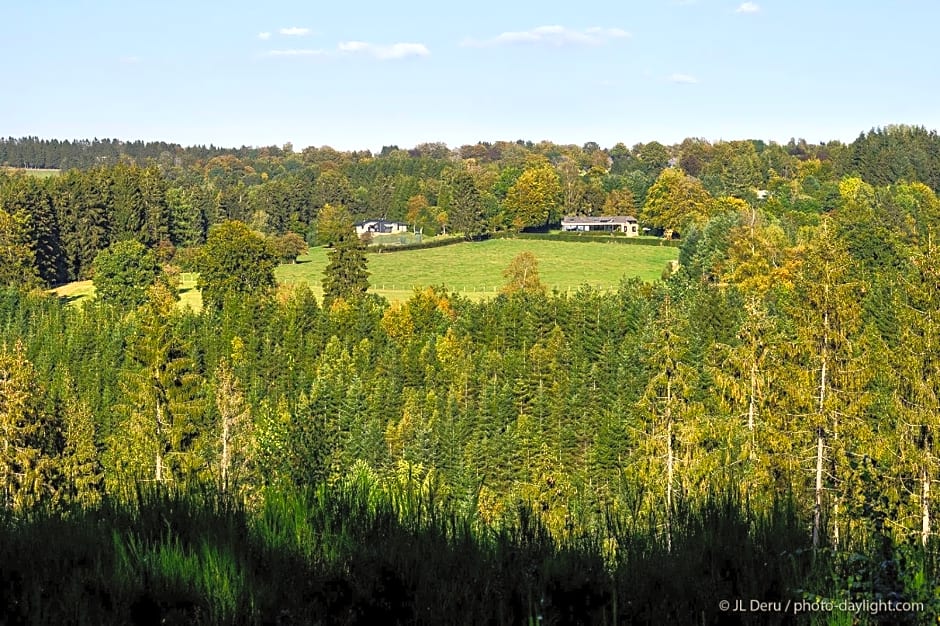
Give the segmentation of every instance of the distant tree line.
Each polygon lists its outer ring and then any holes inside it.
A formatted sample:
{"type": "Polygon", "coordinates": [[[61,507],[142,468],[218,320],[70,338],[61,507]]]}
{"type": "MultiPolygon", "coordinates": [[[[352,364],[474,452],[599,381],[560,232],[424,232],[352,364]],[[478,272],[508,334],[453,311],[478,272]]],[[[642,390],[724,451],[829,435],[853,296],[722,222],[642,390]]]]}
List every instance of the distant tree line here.
{"type": "Polygon", "coordinates": [[[295,152],[291,146],[223,150],[212,146],[185,148],[163,143],[125,143],[114,140],[63,142],[25,138],[0,141],[0,161],[15,166],[59,166],[72,168],[55,177],[41,178],[13,171],[0,172],[0,236],[9,249],[3,275],[50,286],[90,276],[95,255],[116,241],[135,240],[152,250],[164,262],[175,254],[204,244],[211,226],[235,219],[270,237],[294,237],[277,243],[282,259],[291,259],[299,238],[312,245],[331,242],[331,232],[349,220],[380,217],[404,222],[423,233],[456,232],[469,238],[500,231],[540,230],[558,224],[563,214],[635,215],[649,234],[684,235],[730,209],[752,206],[795,226],[837,209],[841,183],[855,177],[878,190],[877,216],[886,220],[907,209],[893,206],[900,187],[921,182],[935,191],[940,183],[940,146],[936,133],[919,127],[895,126],[863,133],[854,143],[809,144],[801,140],[784,145],[754,141],[709,142],[692,138],[670,147],[655,142],[604,149],[591,142],[582,146],[524,142],[483,143],[451,149],[442,144],[423,144],[409,150],[388,147],[379,154],[336,151],[326,146],[295,152]],[[29,152],[59,156],[28,157],[29,152]]]}

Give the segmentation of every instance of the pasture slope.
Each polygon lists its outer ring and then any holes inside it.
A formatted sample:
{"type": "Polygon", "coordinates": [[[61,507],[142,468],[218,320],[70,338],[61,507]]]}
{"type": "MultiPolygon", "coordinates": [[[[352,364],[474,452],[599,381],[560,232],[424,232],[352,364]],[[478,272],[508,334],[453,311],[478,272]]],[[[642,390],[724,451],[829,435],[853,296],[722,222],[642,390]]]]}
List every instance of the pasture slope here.
{"type": "MultiPolygon", "coordinates": [[[[371,291],[393,301],[409,299],[415,287],[440,285],[474,299],[495,296],[506,281],[503,272],[515,256],[526,251],[533,253],[538,260],[541,280],[550,290],[573,291],[586,284],[599,289],[615,289],[623,277],[637,277],[645,281],[658,280],[668,263],[678,258],[678,249],[664,246],[631,246],[597,242],[579,243],[539,240],[509,239],[492,239],[434,248],[368,255],[371,291]]],[[[306,283],[320,297],[322,273],[328,261],[326,248],[313,248],[308,255],[300,257],[297,264],[279,266],[276,273],[278,282],[288,284],[306,283]]]]}
{"type": "MultiPolygon", "coordinates": [[[[637,277],[645,281],[657,281],[668,263],[678,258],[678,248],[662,246],[632,246],[597,242],[583,243],[514,239],[493,239],[488,241],[463,243],[442,247],[368,255],[371,291],[393,301],[407,300],[416,288],[444,285],[448,289],[474,299],[496,296],[505,282],[503,272],[515,256],[525,251],[532,252],[538,260],[541,280],[550,290],[573,291],[586,284],[599,289],[615,289],[624,277],[637,277]]],[[[275,270],[279,284],[308,284],[318,299],[322,297],[321,281],[327,262],[327,249],[317,247],[298,259],[296,264],[281,265],[275,270]]],[[[201,309],[201,295],[195,287],[196,273],[183,273],[181,277],[181,305],[201,309]]],[[[74,302],[79,302],[95,293],[91,281],[80,281],[58,287],[53,292],[74,302]]]]}
{"type": "Polygon", "coordinates": [[[5,166],[0,168],[0,171],[11,173],[20,173],[29,176],[44,178],[58,175],[61,173],[61,169],[43,168],[18,168],[5,166]]]}

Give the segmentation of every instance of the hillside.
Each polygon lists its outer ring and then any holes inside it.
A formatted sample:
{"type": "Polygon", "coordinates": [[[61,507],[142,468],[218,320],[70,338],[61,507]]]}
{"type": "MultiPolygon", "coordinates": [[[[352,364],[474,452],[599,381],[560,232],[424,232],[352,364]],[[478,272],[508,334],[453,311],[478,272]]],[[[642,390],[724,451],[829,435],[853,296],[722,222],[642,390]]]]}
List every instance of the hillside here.
{"type": "MultiPolygon", "coordinates": [[[[481,298],[496,295],[505,281],[502,273],[515,256],[526,251],[532,252],[539,262],[541,280],[548,288],[563,292],[575,290],[585,284],[602,289],[615,289],[623,277],[636,277],[648,282],[659,279],[668,262],[678,258],[677,248],[650,246],[627,246],[604,243],[578,243],[513,239],[496,239],[442,247],[402,252],[368,255],[371,290],[393,301],[407,299],[415,287],[443,285],[468,297],[481,298]]],[[[318,295],[323,271],[328,261],[326,248],[315,248],[295,265],[281,265],[276,272],[279,283],[307,283],[318,295]]]]}
{"type": "MultiPolygon", "coordinates": [[[[502,273],[515,256],[526,251],[532,252],[539,261],[541,280],[550,288],[562,292],[573,291],[586,284],[599,289],[615,289],[622,279],[635,277],[647,281],[657,280],[668,263],[677,259],[679,250],[671,247],[618,245],[607,243],[581,243],[512,239],[496,239],[482,242],[471,242],[438,248],[368,255],[371,291],[393,301],[408,300],[414,288],[443,285],[468,297],[478,299],[496,295],[505,281],[502,273]]],[[[322,297],[321,284],[323,271],[327,264],[327,249],[318,247],[298,259],[296,264],[281,265],[276,272],[278,282],[284,284],[307,284],[318,297],[322,297]]],[[[90,281],[77,281],[54,289],[55,293],[77,303],[95,292],[90,281]]],[[[195,287],[197,273],[183,273],[181,288],[181,302],[198,310],[201,306],[201,299],[195,287]]]]}

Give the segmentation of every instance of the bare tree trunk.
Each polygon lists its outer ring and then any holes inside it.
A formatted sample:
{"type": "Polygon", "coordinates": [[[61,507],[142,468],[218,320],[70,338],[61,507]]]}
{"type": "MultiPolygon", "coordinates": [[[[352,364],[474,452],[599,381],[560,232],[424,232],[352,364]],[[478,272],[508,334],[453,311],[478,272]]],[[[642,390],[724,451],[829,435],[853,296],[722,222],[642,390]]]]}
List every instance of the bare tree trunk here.
{"type": "Polygon", "coordinates": [[[222,445],[220,465],[220,469],[222,490],[225,491],[228,485],[228,476],[231,463],[229,444],[231,427],[232,416],[228,415],[222,415],[222,445]]]}
{"type": "Polygon", "coordinates": [[[930,479],[927,470],[923,468],[921,477],[922,481],[922,495],[921,499],[922,511],[922,522],[921,537],[922,545],[926,548],[929,538],[931,525],[929,505],[929,501],[930,479]]]}
{"type": "Polygon", "coordinates": [[[755,426],[756,402],[756,364],[752,362],[750,380],[750,392],[748,414],[748,430],[753,433],[755,426]]]}
{"type": "Polygon", "coordinates": [[[674,452],[672,442],[672,423],[670,422],[667,429],[667,506],[671,512],[673,501],[673,491],[674,469],[674,452]]]}
{"type": "MultiPolygon", "coordinates": [[[[818,548],[820,543],[821,535],[823,487],[824,434],[824,427],[820,422],[818,426],[817,439],[817,448],[813,532],[813,547],[818,548]]],[[[826,350],[828,338],[829,315],[827,311],[824,315],[824,327],[827,331],[823,338],[822,358],[818,402],[818,414],[821,423],[824,414],[824,407],[826,388],[827,366],[827,354],[826,350]]]]}
{"type": "Polygon", "coordinates": [[[667,540],[667,551],[671,553],[672,542],[671,539],[671,516],[673,508],[674,455],[673,442],[673,425],[671,411],[671,380],[667,380],[667,387],[666,411],[667,427],[667,507],[666,516],[667,532],[666,536],[667,540]]]}
{"type": "Polygon", "coordinates": [[[820,428],[817,440],[816,474],[815,487],[815,497],[813,527],[813,547],[818,548],[820,544],[821,516],[823,485],[822,481],[824,441],[821,428],[820,428]]]}
{"type": "Polygon", "coordinates": [[[155,481],[159,483],[163,481],[163,463],[162,450],[163,440],[162,436],[163,426],[163,411],[159,398],[156,403],[156,438],[155,473],[155,481]]]}

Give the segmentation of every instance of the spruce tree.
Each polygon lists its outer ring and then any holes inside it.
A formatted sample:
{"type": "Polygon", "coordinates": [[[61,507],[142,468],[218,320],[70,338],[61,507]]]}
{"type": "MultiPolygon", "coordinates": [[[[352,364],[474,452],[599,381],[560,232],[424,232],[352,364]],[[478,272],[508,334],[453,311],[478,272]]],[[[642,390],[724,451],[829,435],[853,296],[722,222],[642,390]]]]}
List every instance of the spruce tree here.
{"type": "Polygon", "coordinates": [[[198,393],[199,379],[188,356],[188,349],[175,327],[179,314],[175,299],[164,285],[158,283],[151,287],[149,299],[137,312],[137,329],[129,341],[128,354],[130,366],[124,373],[123,387],[126,401],[117,408],[126,415],[125,426],[112,436],[110,443],[111,467],[119,475],[161,483],[192,478],[205,464],[205,443],[198,419],[202,408],[198,393]]]}
{"type": "Polygon", "coordinates": [[[252,455],[251,436],[251,414],[250,407],[247,403],[241,383],[228,359],[222,358],[216,372],[215,404],[219,414],[220,426],[219,478],[223,490],[234,490],[243,476],[252,455]]]}
{"type": "Polygon", "coordinates": [[[898,361],[897,365],[899,384],[897,399],[901,419],[899,431],[899,463],[904,473],[898,483],[909,484],[915,479],[910,499],[919,502],[920,540],[924,547],[935,532],[931,488],[940,467],[940,364],[937,357],[940,346],[940,254],[932,244],[915,256],[912,275],[905,278],[903,285],[904,300],[898,315],[902,323],[901,340],[897,353],[898,361]]]}
{"type": "Polygon", "coordinates": [[[67,392],[71,392],[63,407],[63,432],[65,445],[62,455],[60,470],[65,481],[64,489],[68,499],[82,505],[95,505],[100,501],[101,495],[103,474],[96,443],[96,430],[93,416],[86,403],[77,398],[77,392],[71,380],[66,380],[65,387],[67,392]]]}
{"type": "Polygon", "coordinates": [[[328,252],[329,263],[324,273],[323,282],[323,296],[324,306],[328,307],[337,299],[351,300],[366,294],[369,286],[368,281],[367,261],[364,250],[358,237],[352,228],[348,228],[345,233],[338,237],[333,246],[328,252]]]}
{"type": "Polygon", "coordinates": [[[28,216],[21,214],[12,214],[0,209],[0,286],[33,287],[39,285],[39,278],[35,263],[35,255],[30,246],[28,233],[29,223],[28,216]]]}
{"type": "Polygon", "coordinates": [[[17,343],[11,351],[5,345],[0,352],[0,507],[8,507],[17,510],[27,509],[56,491],[54,476],[60,450],[58,445],[59,435],[57,425],[49,414],[44,411],[41,404],[43,393],[38,381],[38,376],[32,364],[26,357],[24,345],[17,343]]]}

